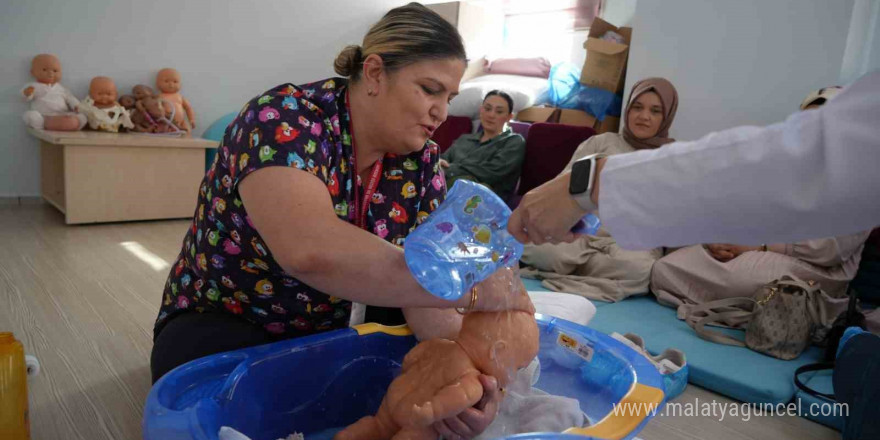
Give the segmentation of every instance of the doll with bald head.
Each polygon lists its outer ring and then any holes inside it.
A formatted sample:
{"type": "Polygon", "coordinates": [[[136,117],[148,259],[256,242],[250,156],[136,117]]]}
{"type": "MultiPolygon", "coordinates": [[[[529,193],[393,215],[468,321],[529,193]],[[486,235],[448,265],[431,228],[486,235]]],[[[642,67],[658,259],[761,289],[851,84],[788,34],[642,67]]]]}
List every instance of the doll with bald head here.
{"type": "Polygon", "coordinates": [[[172,121],[179,129],[189,132],[195,128],[195,116],[192,108],[187,100],[183,98],[180,93],[181,85],[181,77],[178,71],[172,68],[163,68],[158,73],[156,79],[156,85],[159,90],[159,97],[164,101],[172,106],[173,110],[173,116],[172,121]]]}
{"type": "Polygon", "coordinates": [[[73,131],[81,129],[88,120],[85,116],[77,113],[77,109],[80,104],[79,100],[60,84],[62,77],[62,67],[60,61],[55,55],[47,54],[39,54],[32,59],[30,72],[35,81],[28,84],[22,89],[22,94],[26,100],[30,102],[30,110],[24,113],[23,118],[26,124],[32,128],[63,131],[73,131]]]}
{"type": "Polygon", "coordinates": [[[392,381],[376,415],[364,417],[335,435],[334,440],[380,440],[399,439],[436,440],[437,435],[432,427],[433,423],[456,415],[476,404],[483,395],[483,387],[478,378],[481,374],[494,376],[502,389],[514,380],[517,372],[530,364],[539,351],[539,334],[534,314],[520,311],[473,312],[464,316],[460,333],[455,340],[433,339],[419,343],[405,356],[400,375],[392,381]]]}
{"type": "Polygon", "coordinates": [[[118,93],[115,83],[110,77],[98,76],[91,79],[89,90],[89,96],[83,100],[80,106],[80,112],[86,115],[90,129],[114,132],[118,132],[121,127],[129,129],[134,127],[128,110],[117,101],[118,93]]]}

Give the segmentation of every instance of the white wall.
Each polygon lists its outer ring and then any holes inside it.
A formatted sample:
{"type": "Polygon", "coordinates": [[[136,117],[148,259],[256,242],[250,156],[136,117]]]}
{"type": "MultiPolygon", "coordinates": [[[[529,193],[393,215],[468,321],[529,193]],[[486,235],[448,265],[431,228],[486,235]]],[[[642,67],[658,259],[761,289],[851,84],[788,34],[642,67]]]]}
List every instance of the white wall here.
{"type": "Polygon", "coordinates": [[[38,142],[28,135],[20,116],[28,107],[20,98],[19,91],[29,80],[30,60],[35,54],[45,52],[58,54],[63,64],[64,76],[62,83],[81,99],[87,94],[89,81],[93,76],[104,75],[114,78],[121,92],[128,93],[133,85],[140,83],[153,85],[155,73],[162,67],[176,67],[183,75],[182,93],[193,105],[197,115],[197,135],[221,115],[238,110],[245,101],[268,88],[286,82],[300,83],[332,76],[332,60],[345,44],[360,43],[366,30],[390,8],[407,2],[403,0],[344,0],[322,1],[282,0],[243,1],[223,0],[160,0],[142,1],[82,0],[62,2],[46,0],[2,0],[0,7],[0,122],[0,197],[39,195],[39,165],[38,142]]]}
{"type": "Polygon", "coordinates": [[[843,59],[843,63],[840,74],[840,82],[845,83],[851,82],[869,71],[880,69],[880,22],[880,0],[855,0],[848,35],[846,48],[843,59]]]}
{"type": "Polygon", "coordinates": [[[637,7],[637,0],[605,0],[601,14],[602,18],[606,21],[618,27],[622,27],[631,26],[637,7]]]}
{"type": "Polygon", "coordinates": [[[798,104],[809,91],[838,82],[855,0],[711,0],[677,0],[647,1],[638,1],[633,23],[633,36],[627,78],[627,91],[637,79],[654,76],[666,77],[674,83],[680,95],[678,112],[671,131],[672,136],[684,140],[695,139],[711,131],[747,124],[766,124],[782,120],[797,109],[798,104]]]}

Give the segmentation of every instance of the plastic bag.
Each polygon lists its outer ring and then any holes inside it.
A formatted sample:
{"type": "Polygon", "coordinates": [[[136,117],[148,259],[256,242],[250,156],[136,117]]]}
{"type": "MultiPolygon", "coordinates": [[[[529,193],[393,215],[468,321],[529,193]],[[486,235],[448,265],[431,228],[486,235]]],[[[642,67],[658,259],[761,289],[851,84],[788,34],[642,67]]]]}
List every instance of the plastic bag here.
{"type": "Polygon", "coordinates": [[[554,65],[551,69],[549,83],[549,102],[551,106],[566,109],[582,110],[596,117],[598,121],[603,121],[606,115],[619,116],[621,111],[622,97],[606,90],[586,86],[580,83],[581,69],[571,63],[564,62],[554,65]]]}
{"type": "Polygon", "coordinates": [[[549,79],[549,99],[552,106],[557,107],[573,92],[577,90],[580,85],[579,81],[581,69],[572,63],[562,62],[551,67],[549,79]]]}
{"type": "Polygon", "coordinates": [[[622,102],[622,98],[612,92],[602,89],[585,86],[578,82],[578,88],[571,93],[561,102],[557,106],[561,108],[582,110],[595,116],[598,121],[603,121],[606,115],[619,116],[622,102]]]}

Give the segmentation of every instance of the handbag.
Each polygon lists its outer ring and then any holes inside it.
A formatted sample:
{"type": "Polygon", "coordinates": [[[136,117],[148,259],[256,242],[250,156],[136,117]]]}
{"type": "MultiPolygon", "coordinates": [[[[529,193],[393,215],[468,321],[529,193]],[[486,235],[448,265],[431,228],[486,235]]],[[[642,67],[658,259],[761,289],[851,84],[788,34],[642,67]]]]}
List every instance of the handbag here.
{"type": "Polygon", "coordinates": [[[701,338],[714,342],[730,345],[747,347],[755,351],[781,359],[788,360],[797,358],[812,341],[814,333],[821,327],[819,316],[824,306],[819,299],[823,293],[817,283],[804,281],[788,276],[784,276],[763,286],[750,298],[730,298],[713,301],[698,305],[691,309],[685,320],[701,338]],[[738,323],[745,323],[745,336],[744,341],[705,327],[711,324],[738,323]],[[722,312],[713,311],[720,308],[727,310],[722,312]]]}

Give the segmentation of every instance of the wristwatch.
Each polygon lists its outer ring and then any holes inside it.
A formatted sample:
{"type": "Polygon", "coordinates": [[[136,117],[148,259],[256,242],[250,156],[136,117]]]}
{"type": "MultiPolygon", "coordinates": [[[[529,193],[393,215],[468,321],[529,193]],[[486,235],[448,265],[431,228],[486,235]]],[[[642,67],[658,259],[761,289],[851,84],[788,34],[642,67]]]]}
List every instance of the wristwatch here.
{"type": "Polygon", "coordinates": [[[572,197],[578,204],[583,209],[591,212],[597,210],[597,205],[592,202],[591,195],[593,190],[596,177],[596,166],[597,160],[608,156],[605,154],[594,154],[585,157],[573,163],[570,177],[569,192],[572,197]]]}

